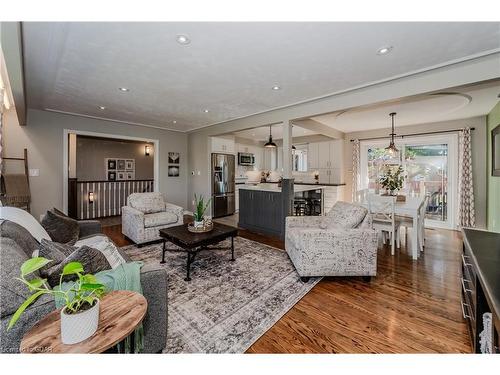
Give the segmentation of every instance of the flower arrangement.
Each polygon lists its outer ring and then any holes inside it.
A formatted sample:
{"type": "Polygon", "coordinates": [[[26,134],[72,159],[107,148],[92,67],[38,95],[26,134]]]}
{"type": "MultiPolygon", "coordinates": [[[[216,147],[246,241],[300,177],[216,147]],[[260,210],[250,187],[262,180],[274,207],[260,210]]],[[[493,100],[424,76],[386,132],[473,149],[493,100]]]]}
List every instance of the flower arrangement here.
{"type": "Polygon", "coordinates": [[[386,190],[389,195],[393,195],[402,188],[405,177],[403,173],[404,171],[400,165],[396,168],[390,166],[386,167],[385,173],[379,177],[379,182],[382,187],[386,190]]]}

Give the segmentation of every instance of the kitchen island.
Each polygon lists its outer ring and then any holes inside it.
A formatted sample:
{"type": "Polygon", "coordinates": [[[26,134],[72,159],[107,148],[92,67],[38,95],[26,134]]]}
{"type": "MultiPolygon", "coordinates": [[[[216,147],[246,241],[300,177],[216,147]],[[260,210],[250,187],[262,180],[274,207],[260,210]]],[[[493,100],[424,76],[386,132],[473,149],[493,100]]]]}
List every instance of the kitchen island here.
{"type": "MultiPolygon", "coordinates": [[[[284,237],[284,226],[286,216],[291,213],[292,207],[285,207],[286,203],[290,201],[288,197],[284,197],[282,193],[282,189],[278,184],[272,183],[261,183],[255,185],[247,184],[239,186],[239,227],[260,233],[284,237]]],[[[319,185],[304,185],[298,184],[293,187],[294,194],[320,190],[322,193],[325,186],[319,185]]]]}

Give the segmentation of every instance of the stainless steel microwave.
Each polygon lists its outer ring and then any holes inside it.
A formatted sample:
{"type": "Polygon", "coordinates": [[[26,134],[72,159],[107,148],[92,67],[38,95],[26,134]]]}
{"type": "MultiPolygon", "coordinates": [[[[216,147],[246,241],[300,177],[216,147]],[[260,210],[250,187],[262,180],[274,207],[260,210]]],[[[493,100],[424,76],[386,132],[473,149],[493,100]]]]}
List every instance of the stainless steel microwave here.
{"type": "Polygon", "coordinates": [[[250,153],[240,153],[242,152],[238,153],[238,165],[249,166],[253,166],[255,163],[255,158],[254,154],[250,153]]]}

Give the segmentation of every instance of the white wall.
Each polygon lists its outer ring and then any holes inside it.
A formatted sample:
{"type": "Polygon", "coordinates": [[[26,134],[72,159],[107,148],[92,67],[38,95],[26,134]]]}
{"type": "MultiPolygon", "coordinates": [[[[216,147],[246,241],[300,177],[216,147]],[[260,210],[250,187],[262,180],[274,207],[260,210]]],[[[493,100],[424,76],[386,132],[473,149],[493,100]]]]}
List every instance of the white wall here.
{"type": "Polygon", "coordinates": [[[37,110],[29,110],[27,126],[19,126],[15,115],[8,113],[5,119],[4,136],[4,156],[21,156],[24,147],[28,149],[29,167],[40,169],[40,177],[30,177],[30,183],[32,198],[32,212],[36,218],[47,210],[53,207],[63,208],[63,130],[67,129],[87,131],[145,138],[159,140],[159,181],[160,191],[166,195],[168,201],[185,207],[187,203],[187,156],[187,135],[182,133],[124,124],[101,120],[37,110]],[[180,152],[180,177],[167,177],[167,157],[169,152],[180,152]]]}
{"type": "MultiPolygon", "coordinates": [[[[487,199],[486,170],[485,166],[487,161],[486,144],[487,137],[486,132],[486,116],[480,116],[467,119],[422,124],[400,127],[396,127],[396,133],[400,135],[427,132],[458,129],[466,127],[475,127],[475,131],[472,132],[473,170],[474,192],[476,215],[476,226],[480,228],[486,228],[486,209],[487,199]]],[[[361,139],[375,137],[385,136],[390,133],[390,128],[385,129],[379,129],[370,131],[346,133],[344,163],[344,178],[346,185],[344,192],[344,200],[351,201],[352,193],[352,146],[351,139],[361,139]]]]}

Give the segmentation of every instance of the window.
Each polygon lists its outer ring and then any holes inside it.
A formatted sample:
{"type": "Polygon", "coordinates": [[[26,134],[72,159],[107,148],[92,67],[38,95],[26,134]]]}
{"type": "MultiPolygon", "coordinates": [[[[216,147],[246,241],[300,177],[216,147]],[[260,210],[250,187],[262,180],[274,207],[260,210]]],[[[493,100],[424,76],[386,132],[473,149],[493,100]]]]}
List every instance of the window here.
{"type": "Polygon", "coordinates": [[[308,146],[306,145],[297,145],[295,150],[292,153],[292,161],[293,171],[302,172],[307,172],[307,158],[308,146]]]}
{"type": "Polygon", "coordinates": [[[381,192],[378,181],[384,165],[398,163],[403,167],[406,177],[403,189],[403,194],[411,196],[429,196],[426,212],[426,223],[436,227],[455,228],[455,198],[457,194],[458,176],[457,164],[458,156],[457,152],[458,142],[456,134],[446,134],[448,135],[424,136],[397,140],[396,145],[399,150],[398,154],[393,157],[386,151],[387,141],[366,141],[361,143],[361,171],[361,189],[366,188],[375,193],[381,192]]]}

